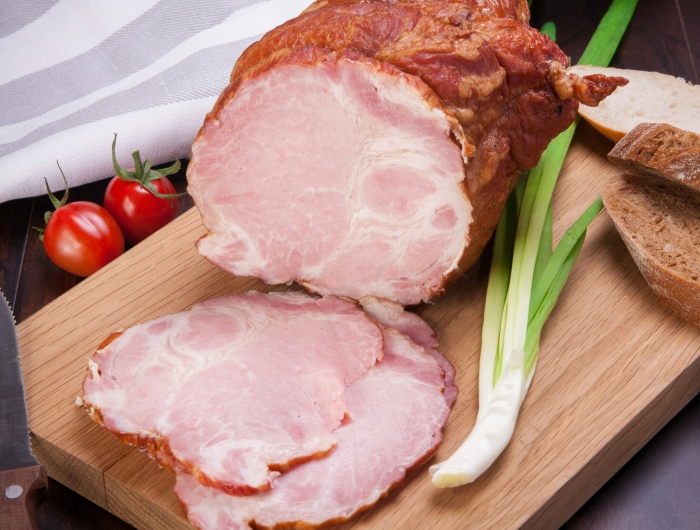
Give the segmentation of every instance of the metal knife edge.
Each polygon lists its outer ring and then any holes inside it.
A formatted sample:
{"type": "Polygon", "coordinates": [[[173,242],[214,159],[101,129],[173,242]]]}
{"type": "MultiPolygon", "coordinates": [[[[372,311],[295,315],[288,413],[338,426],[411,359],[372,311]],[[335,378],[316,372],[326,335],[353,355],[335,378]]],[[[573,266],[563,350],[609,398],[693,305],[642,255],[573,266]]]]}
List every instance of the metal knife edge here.
{"type": "MultiPolygon", "coordinates": [[[[14,314],[14,309],[2,290],[0,290],[0,295],[7,306],[9,308],[14,326],[14,339],[18,346],[18,352],[17,361],[19,365],[20,375],[20,383],[25,401],[25,411],[29,444],[29,448],[32,456],[36,459],[33,449],[33,434],[29,426],[29,418],[28,413],[26,410],[26,395],[24,381],[24,373],[22,367],[22,357],[21,352],[19,349],[19,342],[16,328],[17,324],[16,318],[14,314]]],[[[39,464],[38,459],[36,464],[39,464]]]]}

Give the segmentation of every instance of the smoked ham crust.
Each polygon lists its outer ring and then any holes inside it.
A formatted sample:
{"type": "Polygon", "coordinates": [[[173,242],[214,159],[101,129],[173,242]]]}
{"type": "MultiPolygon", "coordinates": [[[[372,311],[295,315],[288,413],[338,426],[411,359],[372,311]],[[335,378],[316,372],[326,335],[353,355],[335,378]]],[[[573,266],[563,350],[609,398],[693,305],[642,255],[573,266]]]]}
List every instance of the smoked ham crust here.
{"type": "MultiPolygon", "coordinates": [[[[441,20],[446,20],[453,24],[459,24],[469,19],[474,13],[499,18],[510,18],[525,24],[529,24],[530,14],[526,0],[380,0],[392,5],[414,7],[429,15],[441,20]]],[[[358,3],[358,0],[317,0],[306,9],[304,13],[330,6],[358,3]]],[[[372,2],[377,0],[359,0],[372,2]]]]}

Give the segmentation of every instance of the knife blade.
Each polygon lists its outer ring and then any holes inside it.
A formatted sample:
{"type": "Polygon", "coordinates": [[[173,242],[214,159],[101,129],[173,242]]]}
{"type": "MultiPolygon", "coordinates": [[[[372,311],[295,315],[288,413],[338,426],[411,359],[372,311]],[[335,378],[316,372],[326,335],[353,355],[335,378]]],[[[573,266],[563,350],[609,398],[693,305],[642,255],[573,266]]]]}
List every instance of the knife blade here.
{"type": "Polygon", "coordinates": [[[37,530],[34,509],[37,501],[48,486],[46,471],[38,462],[31,451],[29,432],[16,329],[13,315],[6,299],[0,290],[0,372],[0,530],[37,530]]]}

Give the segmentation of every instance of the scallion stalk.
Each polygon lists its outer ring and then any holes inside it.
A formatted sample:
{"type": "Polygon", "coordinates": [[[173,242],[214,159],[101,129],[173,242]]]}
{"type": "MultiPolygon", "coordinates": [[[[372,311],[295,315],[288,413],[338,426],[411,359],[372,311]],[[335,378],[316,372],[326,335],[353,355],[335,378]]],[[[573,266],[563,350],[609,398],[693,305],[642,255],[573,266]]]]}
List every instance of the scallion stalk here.
{"type": "MultiPolygon", "coordinates": [[[[582,248],[587,227],[603,207],[601,199],[597,199],[570,228],[552,254],[552,222],[551,197],[579,120],[577,116],[573,124],[550,143],[536,167],[530,171],[526,184],[518,184],[503,213],[496,234],[485,312],[479,382],[479,411],[474,429],[459,449],[447,460],[429,468],[433,484],[439,487],[453,487],[472,482],[492,464],[508,444],[513,433],[519,410],[533,376],[542,329],[556,302],[582,248]],[[517,211],[517,227],[513,219],[513,211],[517,211]]],[[[638,0],[614,0],[581,58],[581,64],[608,66],[633,14],[638,0]]],[[[554,39],[556,35],[553,25],[542,29],[554,39]]]]}
{"type": "Polygon", "coordinates": [[[507,294],[508,284],[511,269],[513,244],[517,219],[516,212],[517,208],[515,194],[510,194],[502,213],[500,222],[495,232],[492,258],[484,312],[484,322],[497,322],[498,326],[484,325],[482,331],[482,341],[479,378],[479,399],[481,403],[489,399],[493,384],[493,375],[498,358],[500,331],[500,325],[507,294]]]}
{"type": "Polygon", "coordinates": [[[556,27],[554,23],[552,22],[545,22],[540,30],[541,33],[546,35],[550,37],[550,39],[554,42],[556,42],[556,27]]]}
{"type": "Polygon", "coordinates": [[[637,0],[614,0],[599,24],[587,47],[579,60],[578,64],[605,67],[609,65],[630,22],[637,4],[637,0]]]}

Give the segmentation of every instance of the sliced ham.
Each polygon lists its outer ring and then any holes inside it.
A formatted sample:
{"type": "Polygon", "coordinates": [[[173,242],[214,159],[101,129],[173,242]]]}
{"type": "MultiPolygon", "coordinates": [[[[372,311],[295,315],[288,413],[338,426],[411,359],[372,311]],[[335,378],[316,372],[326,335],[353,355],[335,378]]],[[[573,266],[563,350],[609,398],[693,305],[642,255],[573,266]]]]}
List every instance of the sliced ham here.
{"type": "Polygon", "coordinates": [[[357,299],[367,295],[393,300],[404,305],[421,303],[442,290],[447,279],[456,273],[467,242],[472,208],[464,189],[464,145],[461,127],[428,86],[417,77],[353,51],[334,52],[314,46],[279,50],[247,71],[223,93],[196,140],[188,170],[189,190],[210,233],[198,242],[199,251],[213,263],[237,275],[254,275],[269,283],[285,283],[295,280],[319,294],[341,294],[357,299]]]}
{"type": "Polygon", "coordinates": [[[449,413],[449,406],[443,393],[444,386],[443,371],[433,356],[398,331],[385,328],[385,357],[345,390],[347,403],[354,420],[335,430],[338,446],[328,457],[308,462],[277,478],[271,491],[245,497],[229,496],[218,490],[203,486],[187,474],[179,473],[177,477],[176,492],[192,523],[201,530],[267,528],[312,528],[320,525],[345,521],[358,511],[368,508],[404,479],[407,471],[425,461],[442,441],[441,432],[449,413]]]}
{"type": "Polygon", "coordinates": [[[246,495],[270,489],[271,480],[295,465],[329,454],[339,441],[334,431],[353,418],[345,393],[347,387],[383,357],[383,331],[354,304],[332,297],[317,299],[301,293],[260,294],[254,292],[215,299],[197,305],[187,312],[166,316],[129,328],[103,345],[92,359],[83,388],[83,400],[93,417],[125,442],[144,448],[164,467],[189,472],[199,481],[233,494],[246,495]]]}
{"type": "Polygon", "coordinates": [[[458,389],[454,383],[455,377],[455,370],[452,364],[438,349],[438,339],[433,329],[424,320],[414,313],[405,311],[403,307],[398,304],[372,297],[365,297],[360,300],[360,304],[365,312],[371,319],[385,327],[393,328],[407,336],[416,344],[423,347],[429,354],[433,356],[444,372],[445,398],[450,408],[454,403],[458,394],[458,389]]]}

